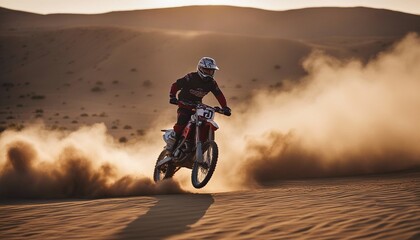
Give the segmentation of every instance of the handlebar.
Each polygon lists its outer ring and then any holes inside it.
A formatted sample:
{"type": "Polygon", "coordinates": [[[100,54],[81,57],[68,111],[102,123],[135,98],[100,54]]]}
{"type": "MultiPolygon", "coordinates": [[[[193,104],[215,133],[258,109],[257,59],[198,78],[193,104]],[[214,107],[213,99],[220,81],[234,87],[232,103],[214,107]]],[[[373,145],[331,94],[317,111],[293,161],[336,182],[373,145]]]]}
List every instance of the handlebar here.
{"type": "Polygon", "coordinates": [[[221,108],[217,106],[213,107],[207,105],[199,102],[195,103],[193,102],[189,102],[178,100],[177,103],[172,103],[170,104],[177,105],[179,103],[183,105],[188,106],[195,108],[197,108],[197,106],[202,105],[206,107],[208,107],[214,109],[215,112],[228,116],[230,116],[230,114],[226,112],[221,108]]]}

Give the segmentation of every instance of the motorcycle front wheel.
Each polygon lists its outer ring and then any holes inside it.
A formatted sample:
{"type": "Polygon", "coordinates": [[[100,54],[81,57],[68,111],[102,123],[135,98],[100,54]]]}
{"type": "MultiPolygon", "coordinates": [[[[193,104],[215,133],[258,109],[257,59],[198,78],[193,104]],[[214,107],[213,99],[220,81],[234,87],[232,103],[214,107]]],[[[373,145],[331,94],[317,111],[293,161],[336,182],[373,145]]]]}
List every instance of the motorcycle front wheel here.
{"type": "Polygon", "coordinates": [[[208,182],[212,176],[216,166],[218,157],[218,147],[215,141],[208,141],[203,146],[203,162],[194,161],[191,178],[192,184],[195,188],[201,188],[205,186],[208,182]]]}
{"type": "Polygon", "coordinates": [[[165,179],[172,178],[175,172],[175,166],[170,162],[164,164],[160,166],[157,166],[157,164],[160,160],[165,158],[167,155],[167,151],[165,150],[163,150],[159,156],[156,163],[154,170],[154,180],[156,183],[165,179]]]}

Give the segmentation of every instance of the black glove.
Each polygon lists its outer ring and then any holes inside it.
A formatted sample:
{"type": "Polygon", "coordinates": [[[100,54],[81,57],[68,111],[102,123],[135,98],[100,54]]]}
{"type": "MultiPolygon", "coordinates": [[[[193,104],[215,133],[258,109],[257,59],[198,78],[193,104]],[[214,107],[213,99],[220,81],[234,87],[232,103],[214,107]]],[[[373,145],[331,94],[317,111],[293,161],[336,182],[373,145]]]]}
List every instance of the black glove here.
{"type": "Polygon", "coordinates": [[[175,97],[170,97],[169,103],[172,104],[177,105],[178,103],[178,99],[175,97]]]}
{"type": "Polygon", "coordinates": [[[223,107],[222,109],[225,115],[227,116],[231,116],[231,109],[230,108],[226,106],[227,107],[223,107]]]}

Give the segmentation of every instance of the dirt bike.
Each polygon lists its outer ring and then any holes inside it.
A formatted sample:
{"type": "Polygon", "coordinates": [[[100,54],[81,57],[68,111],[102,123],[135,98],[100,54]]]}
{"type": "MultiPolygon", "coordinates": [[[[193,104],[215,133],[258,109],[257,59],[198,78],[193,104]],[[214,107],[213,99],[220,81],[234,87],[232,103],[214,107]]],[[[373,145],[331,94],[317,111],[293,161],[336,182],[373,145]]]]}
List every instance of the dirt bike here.
{"type": "MultiPolygon", "coordinates": [[[[171,151],[165,147],[159,156],[156,163],[154,171],[154,181],[158,182],[164,179],[172,178],[175,173],[182,167],[192,169],[191,179],[192,185],[196,188],[202,188],[208,183],[216,167],[218,156],[218,147],[215,141],[215,132],[219,127],[214,120],[215,112],[229,116],[230,112],[228,113],[219,107],[211,107],[202,103],[193,103],[178,101],[183,105],[192,107],[195,112],[184,129],[182,135],[171,151]]],[[[163,139],[167,144],[170,139],[170,135],[175,134],[173,129],[160,131],[164,132],[163,139]]]]}

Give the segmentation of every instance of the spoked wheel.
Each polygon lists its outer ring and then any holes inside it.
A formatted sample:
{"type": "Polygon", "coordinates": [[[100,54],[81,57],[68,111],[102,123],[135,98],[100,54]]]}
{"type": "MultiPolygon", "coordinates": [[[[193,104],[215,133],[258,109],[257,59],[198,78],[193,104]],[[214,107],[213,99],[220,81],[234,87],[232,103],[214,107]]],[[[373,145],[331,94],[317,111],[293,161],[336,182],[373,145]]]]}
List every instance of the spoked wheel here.
{"type": "MultiPolygon", "coordinates": [[[[159,166],[155,166],[154,171],[154,181],[157,182],[170,178],[174,175],[175,171],[175,166],[170,162],[168,163],[166,163],[158,167],[159,166]]],[[[159,156],[156,163],[167,156],[167,151],[165,150],[163,150],[159,156]]]]}
{"type": "Polygon", "coordinates": [[[210,142],[206,142],[203,146],[203,161],[204,162],[200,163],[197,161],[194,162],[192,170],[192,175],[191,177],[193,186],[196,188],[201,188],[205,186],[207,184],[211,177],[215,169],[217,163],[218,155],[218,148],[217,144],[213,141],[208,141],[210,142]]]}

